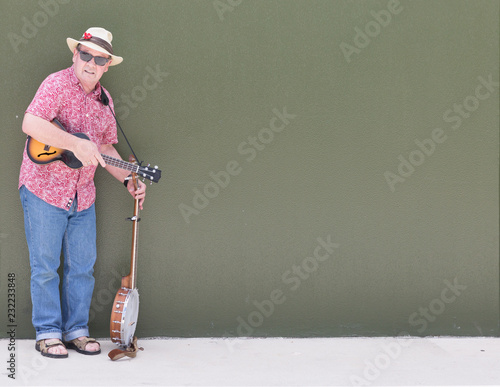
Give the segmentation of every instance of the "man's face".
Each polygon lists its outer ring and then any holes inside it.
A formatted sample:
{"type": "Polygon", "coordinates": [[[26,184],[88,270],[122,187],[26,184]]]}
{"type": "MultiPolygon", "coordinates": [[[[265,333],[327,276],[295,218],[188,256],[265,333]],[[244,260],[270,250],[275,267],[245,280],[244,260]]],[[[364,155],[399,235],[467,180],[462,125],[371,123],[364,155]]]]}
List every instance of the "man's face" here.
{"type": "Polygon", "coordinates": [[[104,73],[108,71],[111,60],[110,60],[103,66],[99,66],[95,64],[95,59],[93,58],[88,62],[83,61],[80,56],[79,50],[88,53],[94,56],[99,56],[108,58],[109,56],[103,53],[82,45],[77,49],[75,48],[72,60],[74,64],[75,73],[77,77],[87,93],[92,91],[104,73]]]}

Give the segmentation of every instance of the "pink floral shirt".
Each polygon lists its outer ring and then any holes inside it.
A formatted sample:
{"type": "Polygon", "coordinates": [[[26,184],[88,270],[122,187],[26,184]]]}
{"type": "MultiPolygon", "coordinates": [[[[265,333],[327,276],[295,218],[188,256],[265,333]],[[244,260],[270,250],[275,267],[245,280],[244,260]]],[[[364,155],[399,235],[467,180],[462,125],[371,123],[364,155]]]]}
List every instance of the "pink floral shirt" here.
{"type": "MultiPolygon", "coordinates": [[[[66,69],[50,75],[43,81],[26,112],[51,122],[56,117],[69,133],[83,132],[99,147],[103,144],[117,144],[116,124],[108,106],[104,106],[100,100],[101,88],[105,90],[110,100],[109,104],[113,109],[113,102],[106,90],[98,83],[95,90],[87,95],[80,84],[72,66],[66,69]]],[[[68,167],[61,161],[57,161],[43,165],[36,164],[29,159],[25,147],[20,173],[19,188],[23,185],[34,194],[46,202],[57,207],[68,210],[77,195],[78,206],[77,211],[88,209],[95,201],[95,188],[93,179],[97,167],[93,166],[72,169],[68,167]]]]}

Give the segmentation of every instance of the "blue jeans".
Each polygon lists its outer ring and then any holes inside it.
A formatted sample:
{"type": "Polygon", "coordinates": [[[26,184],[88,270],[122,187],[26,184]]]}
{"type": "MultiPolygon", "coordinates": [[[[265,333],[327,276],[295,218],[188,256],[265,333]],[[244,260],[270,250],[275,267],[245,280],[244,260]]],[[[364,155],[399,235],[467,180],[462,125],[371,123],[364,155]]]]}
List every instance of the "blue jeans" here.
{"type": "Polygon", "coordinates": [[[93,269],[96,259],[96,222],[94,205],[86,210],[77,212],[77,197],[73,202],[69,211],[50,205],[22,186],[19,191],[24,213],[25,232],[30,256],[31,274],[32,323],[36,330],[36,340],[58,338],[68,341],[81,336],[89,336],[88,323],[90,306],[94,285],[93,269]],[[64,262],[61,293],[59,284],[60,280],[58,271],[61,261],[61,248],[64,254],[64,262]]]}

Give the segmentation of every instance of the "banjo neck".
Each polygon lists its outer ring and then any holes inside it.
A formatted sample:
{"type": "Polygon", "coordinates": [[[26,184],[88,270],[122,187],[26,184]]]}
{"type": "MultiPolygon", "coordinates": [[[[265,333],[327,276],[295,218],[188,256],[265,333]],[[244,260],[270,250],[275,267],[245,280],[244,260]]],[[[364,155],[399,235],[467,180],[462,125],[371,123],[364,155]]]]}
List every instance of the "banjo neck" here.
{"type": "MultiPolygon", "coordinates": [[[[133,215],[130,219],[133,223],[131,254],[130,271],[128,276],[122,278],[122,287],[130,289],[137,289],[137,269],[138,247],[138,237],[139,229],[138,222],[140,221],[139,214],[139,199],[135,199],[134,204],[134,211],[133,215]]],[[[137,177],[135,173],[132,173],[132,179],[134,186],[134,188],[136,191],[138,187],[137,182],[137,177]]]]}

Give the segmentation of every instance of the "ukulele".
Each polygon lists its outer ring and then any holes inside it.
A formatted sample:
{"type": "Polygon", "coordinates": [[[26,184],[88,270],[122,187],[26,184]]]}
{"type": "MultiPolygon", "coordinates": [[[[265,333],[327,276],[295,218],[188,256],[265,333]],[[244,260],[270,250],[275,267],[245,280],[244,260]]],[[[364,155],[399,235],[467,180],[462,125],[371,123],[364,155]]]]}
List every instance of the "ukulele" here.
{"type": "MultiPolygon", "coordinates": [[[[71,169],[80,169],[83,165],[73,152],[41,143],[30,136],[28,138],[26,148],[29,159],[37,164],[47,164],[57,161],[61,161],[71,169]]],[[[136,174],[152,182],[158,182],[161,177],[161,170],[156,166],[153,168],[140,166],[136,164],[112,157],[105,154],[101,154],[106,164],[126,170],[136,174]]],[[[83,133],[73,133],[74,136],[89,140],[89,137],[83,133]]],[[[66,130],[56,118],[52,122],[61,129],[66,130]]]]}
{"type": "MultiPolygon", "coordinates": [[[[137,269],[138,241],[139,203],[139,199],[135,199],[133,216],[129,218],[133,223],[131,258],[129,275],[122,277],[121,287],[117,292],[113,304],[110,322],[110,333],[111,341],[125,349],[123,350],[116,349],[110,352],[108,356],[113,360],[126,356],[134,357],[138,349],[143,349],[137,347],[137,340],[134,335],[137,323],[139,308],[139,294],[137,288],[137,269]]],[[[135,173],[132,173],[132,178],[135,190],[137,188],[137,177],[135,173]]]]}

